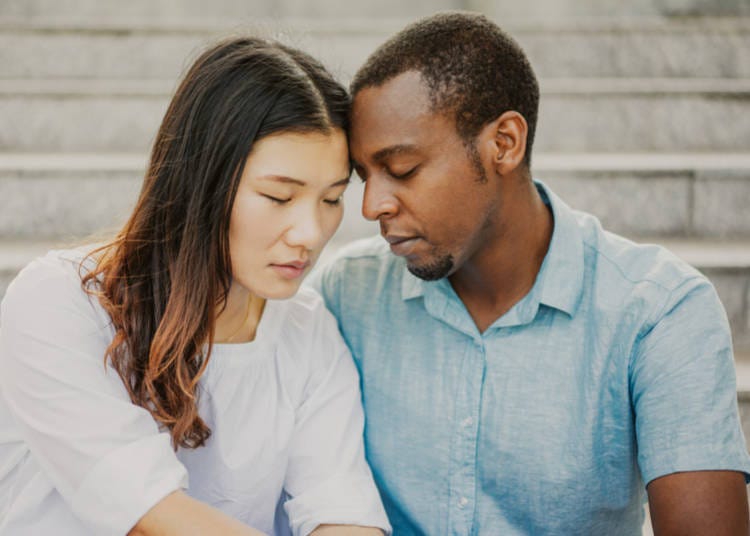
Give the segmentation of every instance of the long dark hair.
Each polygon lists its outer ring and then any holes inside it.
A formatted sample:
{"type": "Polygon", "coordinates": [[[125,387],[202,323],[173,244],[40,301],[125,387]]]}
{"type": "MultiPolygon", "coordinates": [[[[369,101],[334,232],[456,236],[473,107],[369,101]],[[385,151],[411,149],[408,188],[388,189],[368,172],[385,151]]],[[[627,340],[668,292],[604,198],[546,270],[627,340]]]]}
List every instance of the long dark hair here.
{"type": "Polygon", "coordinates": [[[197,384],[209,360],[217,306],[224,307],[232,279],[228,237],[231,210],[245,161],[255,141],[279,132],[330,132],[336,129],[348,130],[349,97],[345,89],[314,59],[300,51],[272,41],[255,38],[235,38],[221,42],[203,53],[189,69],[170,103],[155,140],[140,196],[127,223],[110,243],[90,253],[97,266],[82,277],[83,288],[98,299],[111,318],[116,333],[104,356],[122,378],[133,402],[149,410],[157,422],[170,430],[173,446],[193,448],[203,445],[211,432],[197,411],[197,384]]]}

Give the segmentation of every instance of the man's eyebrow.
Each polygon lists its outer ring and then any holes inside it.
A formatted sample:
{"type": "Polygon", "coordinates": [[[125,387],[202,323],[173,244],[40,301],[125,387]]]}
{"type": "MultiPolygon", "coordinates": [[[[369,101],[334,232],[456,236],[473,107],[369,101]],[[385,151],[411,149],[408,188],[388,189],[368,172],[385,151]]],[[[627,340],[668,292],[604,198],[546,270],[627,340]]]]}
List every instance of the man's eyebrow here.
{"type": "Polygon", "coordinates": [[[381,161],[386,159],[394,155],[407,152],[413,152],[417,150],[417,148],[415,145],[407,144],[398,144],[381,149],[373,154],[373,160],[377,161],[381,161]]]}

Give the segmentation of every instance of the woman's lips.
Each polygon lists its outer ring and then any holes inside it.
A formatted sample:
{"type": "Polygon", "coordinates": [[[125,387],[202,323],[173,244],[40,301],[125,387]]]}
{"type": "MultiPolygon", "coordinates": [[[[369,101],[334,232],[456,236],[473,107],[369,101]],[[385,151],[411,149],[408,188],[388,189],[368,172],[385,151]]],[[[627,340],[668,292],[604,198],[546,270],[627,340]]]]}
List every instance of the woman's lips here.
{"type": "Polygon", "coordinates": [[[286,279],[292,280],[302,276],[309,265],[309,262],[290,262],[292,263],[278,264],[271,264],[271,266],[277,274],[286,279]]]}

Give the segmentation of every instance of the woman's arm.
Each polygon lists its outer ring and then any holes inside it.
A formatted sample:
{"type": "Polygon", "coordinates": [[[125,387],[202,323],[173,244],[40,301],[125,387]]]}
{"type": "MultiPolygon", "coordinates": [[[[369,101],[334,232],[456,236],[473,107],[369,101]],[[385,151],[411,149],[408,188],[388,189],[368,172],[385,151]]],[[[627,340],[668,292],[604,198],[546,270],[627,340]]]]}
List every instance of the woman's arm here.
{"type": "Polygon", "coordinates": [[[383,536],[384,533],[381,529],[372,527],[363,527],[347,525],[319,525],[311,534],[311,536],[383,536]]]}
{"type": "MultiPolygon", "coordinates": [[[[111,339],[107,319],[80,287],[80,280],[74,267],[53,257],[45,257],[24,269],[8,290],[1,306],[0,337],[0,394],[18,427],[18,431],[44,475],[52,484],[78,520],[89,528],[87,532],[99,534],[125,534],[136,525],[145,534],[189,534],[191,529],[166,532],[170,522],[181,521],[181,529],[221,519],[226,527],[234,526],[222,514],[176,491],[187,484],[187,472],[176,456],[167,433],[162,433],[148,411],[132,403],[121,379],[112,369],[104,366],[104,352],[111,339]]],[[[257,534],[246,529],[242,533],[225,530],[204,530],[204,534],[257,534]]]]}
{"type": "Polygon", "coordinates": [[[304,356],[310,365],[296,411],[294,432],[291,443],[284,486],[285,491],[290,497],[284,505],[294,535],[313,534],[324,536],[342,534],[379,535],[391,529],[371,472],[365,460],[363,436],[364,420],[358,374],[350,354],[338,330],[336,322],[320,301],[314,312],[315,318],[312,323],[309,317],[297,319],[300,325],[315,326],[312,338],[301,338],[305,347],[290,349],[297,355],[304,356]]]}
{"type": "MultiPolygon", "coordinates": [[[[196,536],[208,534],[220,534],[224,536],[264,536],[261,532],[246,526],[216,509],[191,497],[180,491],[176,491],[164,498],[148,511],[129,532],[127,536],[196,536]]],[[[321,534],[325,535],[350,534],[361,534],[347,531],[321,534]]],[[[371,533],[360,533],[365,536],[371,533]]]]}

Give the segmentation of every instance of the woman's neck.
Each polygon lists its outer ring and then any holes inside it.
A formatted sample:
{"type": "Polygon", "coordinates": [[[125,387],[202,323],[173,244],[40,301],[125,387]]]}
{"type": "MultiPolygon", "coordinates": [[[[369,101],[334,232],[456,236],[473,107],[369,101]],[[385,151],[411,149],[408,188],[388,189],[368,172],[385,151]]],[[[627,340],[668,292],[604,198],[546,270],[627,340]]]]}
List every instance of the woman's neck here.
{"type": "Polygon", "coordinates": [[[265,299],[258,296],[237,284],[233,284],[228,294],[226,306],[223,310],[218,310],[214,328],[214,343],[241,343],[253,341],[256,335],[257,328],[265,306],[265,299]]]}

